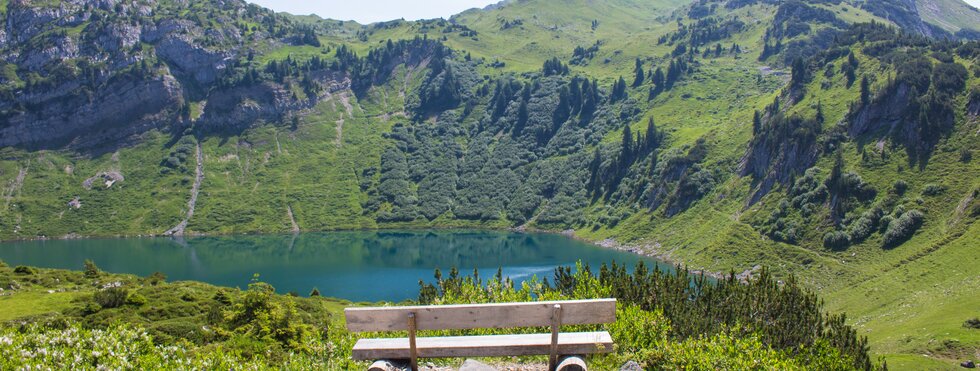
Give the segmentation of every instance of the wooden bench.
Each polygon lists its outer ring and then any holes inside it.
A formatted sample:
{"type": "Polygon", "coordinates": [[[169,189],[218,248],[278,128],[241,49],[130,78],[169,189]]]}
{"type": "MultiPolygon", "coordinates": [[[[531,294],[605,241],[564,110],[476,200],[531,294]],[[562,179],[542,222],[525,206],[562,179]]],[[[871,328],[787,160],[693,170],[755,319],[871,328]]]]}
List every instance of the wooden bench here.
{"type": "MultiPolygon", "coordinates": [[[[345,308],[347,327],[351,332],[381,332],[408,331],[408,338],[359,339],[351,351],[354,360],[408,360],[413,371],[418,371],[418,358],[480,357],[506,356],[549,355],[549,370],[559,369],[559,357],[613,352],[613,341],[606,331],[590,332],[560,333],[561,325],[589,325],[615,322],[616,316],[616,299],[587,300],[428,306],[345,308]],[[418,330],[506,329],[523,327],[551,327],[551,333],[535,334],[437,337],[415,337],[418,330]]],[[[572,358],[567,363],[580,363],[581,369],[585,366],[581,359],[572,358]]]]}

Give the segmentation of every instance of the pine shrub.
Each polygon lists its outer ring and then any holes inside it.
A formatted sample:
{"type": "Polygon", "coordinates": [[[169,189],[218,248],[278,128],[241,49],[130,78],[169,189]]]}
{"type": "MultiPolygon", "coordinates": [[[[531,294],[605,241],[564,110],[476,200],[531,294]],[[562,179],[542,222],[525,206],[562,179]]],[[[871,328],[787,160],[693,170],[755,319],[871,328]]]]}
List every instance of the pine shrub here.
{"type": "Polygon", "coordinates": [[[922,225],[925,217],[923,213],[917,210],[913,210],[903,213],[902,216],[889,223],[888,227],[883,236],[883,241],[884,247],[889,248],[895,247],[907,241],[922,225]]]}

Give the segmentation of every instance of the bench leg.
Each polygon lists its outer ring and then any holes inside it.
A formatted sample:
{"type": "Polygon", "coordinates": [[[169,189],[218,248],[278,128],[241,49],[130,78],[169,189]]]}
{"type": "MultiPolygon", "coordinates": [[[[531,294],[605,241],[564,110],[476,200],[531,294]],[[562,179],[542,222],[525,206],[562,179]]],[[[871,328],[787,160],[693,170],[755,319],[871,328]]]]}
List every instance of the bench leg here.
{"type": "Polygon", "coordinates": [[[417,360],[418,356],[416,341],[417,324],[416,319],[416,313],[409,313],[408,317],[409,331],[410,354],[411,358],[410,361],[411,371],[419,371],[417,360]]]}
{"type": "Polygon", "coordinates": [[[557,366],[558,360],[558,341],[561,322],[562,309],[560,304],[555,304],[552,312],[551,335],[551,339],[549,361],[549,370],[553,371],[558,370],[557,366]]]}
{"type": "Polygon", "coordinates": [[[575,356],[570,356],[562,359],[562,361],[556,366],[555,371],[588,371],[587,366],[585,362],[581,357],[575,356]]]}

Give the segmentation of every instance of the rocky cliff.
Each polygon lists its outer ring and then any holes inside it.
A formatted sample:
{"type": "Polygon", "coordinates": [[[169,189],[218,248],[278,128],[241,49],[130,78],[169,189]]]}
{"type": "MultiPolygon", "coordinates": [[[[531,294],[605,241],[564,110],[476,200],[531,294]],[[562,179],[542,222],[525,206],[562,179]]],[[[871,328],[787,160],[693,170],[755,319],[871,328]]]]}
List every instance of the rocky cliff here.
{"type": "MultiPolygon", "coordinates": [[[[203,115],[207,127],[247,126],[261,120],[280,120],[285,112],[310,107],[287,93],[281,85],[266,84],[247,88],[222,87],[222,79],[231,79],[228,71],[247,51],[295,40],[296,27],[288,20],[265,9],[239,1],[145,3],[113,0],[97,1],[73,0],[53,3],[13,0],[6,7],[0,32],[0,105],[0,147],[86,149],[113,145],[152,129],[182,128],[189,125],[189,101],[212,101],[203,115]],[[208,8],[207,17],[200,16],[208,8]]],[[[322,76],[324,86],[333,84],[334,76],[322,76]]]]}

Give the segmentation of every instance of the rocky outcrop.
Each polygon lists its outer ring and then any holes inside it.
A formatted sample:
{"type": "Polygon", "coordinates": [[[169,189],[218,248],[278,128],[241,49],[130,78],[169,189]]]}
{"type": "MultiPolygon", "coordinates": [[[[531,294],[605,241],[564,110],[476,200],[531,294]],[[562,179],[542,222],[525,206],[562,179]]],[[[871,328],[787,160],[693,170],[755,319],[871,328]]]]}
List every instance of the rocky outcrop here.
{"type": "Polygon", "coordinates": [[[198,121],[197,126],[207,132],[236,133],[263,123],[282,123],[289,115],[298,113],[311,108],[328,95],[350,88],[350,80],[340,73],[327,73],[318,75],[317,84],[325,88],[319,97],[299,98],[280,84],[266,82],[250,86],[230,88],[213,92],[206,105],[202,116],[198,121]]]}
{"type": "Polygon", "coordinates": [[[980,117],[980,89],[975,89],[970,95],[969,101],[967,105],[967,115],[973,119],[980,117]]]}
{"type": "MultiPolygon", "coordinates": [[[[86,179],[81,185],[87,190],[91,190],[96,184],[109,188],[117,182],[121,182],[125,180],[124,176],[119,171],[109,171],[105,172],[101,172],[92,177],[86,179]]],[[[79,198],[76,197],[76,203],[79,198]]]]}
{"type": "Polygon", "coordinates": [[[80,9],[77,5],[70,2],[58,2],[56,6],[35,6],[32,1],[24,0],[11,0],[7,6],[7,15],[6,30],[13,43],[20,43],[25,42],[52,26],[75,26],[88,19],[83,14],[74,15],[80,9]]]}
{"type": "Polygon", "coordinates": [[[82,148],[95,147],[107,142],[115,142],[170,123],[177,119],[177,109],[183,102],[180,86],[173,77],[165,76],[148,80],[141,80],[127,75],[110,81],[106,86],[91,97],[79,95],[39,100],[33,109],[8,118],[6,125],[0,127],[0,147],[19,146],[30,148],[48,148],[66,145],[82,148]]]}
{"type": "Polygon", "coordinates": [[[788,185],[796,175],[801,174],[816,163],[820,152],[817,140],[822,126],[814,120],[797,117],[786,117],[781,113],[774,113],[766,116],[763,125],[754,135],[746,154],[741,160],[740,169],[740,176],[752,176],[755,182],[752,196],[748,200],[749,205],[756,203],[778,184],[788,185]]]}
{"type": "MultiPolygon", "coordinates": [[[[246,11],[249,5],[242,1],[213,0],[224,12],[210,12],[204,27],[200,17],[183,17],[187,6],[185,2],[162,6],[153,2],[135,3],[116,0],[67,0],[53,3],[24,0],[10,0],[0,28],[0,64],[15,65],[24,86],[1,86],[4,99],[0,99],[0,147],[12,146],[25,148],[98,147],[171,124],[183,122],[180,115],[189,92],[196,100],[208,100],[207,95],[224,75],[227,68],[237,62],[240,49],[247,47],[237,26],[246,17],[250,23],[260,24],[274,13],[262,11],[246,11]],[[33,77],[28,80],[24,71],[31,71],[33,77]],[[210,27],[216,23],[223,27],[210,27]]],[[[253,102],[273,104],[270,108],[235,103],[236,117],[255,120],[267,119],[297,106],[280,92],[271,90],[271,94],[247,93],[243,96],[259,95],[253,102]]],[[[266,32],[255,30],[249,37],[249,42],[265,42],[266,32]]],[[[0,84],[10,84],[10,79],[2,79],[0,84]]]]}
{"type": "Polygon", "coordinates": [[[869,133],[878,132],[889,133],[908,116],[907,110],[912,99],[910,86],[906,84],[899,84],[891,88],[891,93],[882,94],[871,103],[862,107],[852,114],[849,120],[848,134],[852,137],[858,137],[869,133]]]}
{"type": "Polygon", "coordinates": [[[213,30],[204,30],[196,24],[188,20],[176,19],[167,19],[155,24],[148,24],[144,26],[141,35],[142,41],[155,45],[156,54],[170,65],[174,73],[193,79],[198,84],[209,84],[215,81],[221,72],[236,55],[234,49],[219,49],[203,47],[196,39],[204,38],[215,44],[238,44],[241,40],[237,33],[237,28],[232,27],[228,32],[220,32],[213,30]],[[235,37],[229,37],[227,33],[233,33],[235,37]]]}
{"type": "Polygon", "coordinates": [[[99,32],[94,40],[94,44],[98,49],[112,53],[116,53],[126,49],[131,48],[141,41],[141,28],[135,25],[124,23],[114,23],[105,28],[104,32],[99,32]]]}
{"type": "MultiPolygon", "coordinates": [[[[924,166],[942,137],[948,135],[954,126],[955,114],[953,107],[940,100],[930,100],[928,95],[916,97],[914,88],[905,82],[894,82],[882,88],[871,101],[852,111],[847,118],[849,122],[848,132],[851,137],[869,136],[874,139],[890,138],[893,142],[904,146],[911,162],[924,166]]],[[[951,99],[950,95],[940,99],[951,99]]]]}
{"type": "Polygon", "coordinates": [[[49,64],[63,61],[79,57],[79,49],[77,44],[70,37],[56,36],[49,40],[48,47],[35,49],[31,48],[26,49],[26,53],[22,54],[17,64],[21,67],[33,71],[39,71],[49,64]]]}
{"type": "Polygon", "coordinates": [[[293,99],[291,92],[276,84],[268,83],[262,83],[253,86],[233,88],[217,92],[209,99],[201,120],[201,127],[210,132],[219,132],[240,131],[248,128],[262,121],[280,121],[286,111],[297,106],[299,102],[293,99]]]}
{"type": "Polygon", "coordinates": [[[862,7],[875,15],[889,20],[893,22],[901,29],[906,32],[915,33],[929,37],[940,38],[948,35],[948,33],[938,27],[926,23],[921,17],[915,0],[879,0],[863,2],[862,7]]]}

